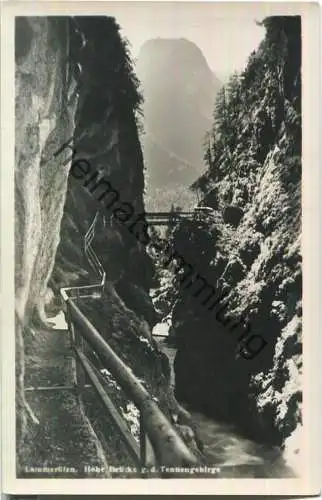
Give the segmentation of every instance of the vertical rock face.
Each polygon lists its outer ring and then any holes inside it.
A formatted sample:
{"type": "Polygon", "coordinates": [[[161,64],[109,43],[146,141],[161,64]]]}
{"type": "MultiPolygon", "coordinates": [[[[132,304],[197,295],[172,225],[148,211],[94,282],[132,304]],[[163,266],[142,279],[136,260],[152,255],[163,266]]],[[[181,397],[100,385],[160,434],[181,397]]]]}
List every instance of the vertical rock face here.
{"type": "MultiPolygon", "coordinates": [[[[83,43],[75,48],[81,68],[79,80],[79,102],[77,112],[74,147],[75,151],[74,160],[85,159],[88,163],[92,175],[98,180],[107,181],[123,202],[129,203],[137,214],[144,212],[143,197],[144,183],[143,168],[143,158],[137,130],[139,109],[141,98],[137,89],[138,83],[132,69],[132,65],[126,46],[119,33],[119,27],[113,18],[84,17],[75,19],[83,37],[83,43]]],[[[102,204],[97,200],[104,191],[104,185],[95,189],[95,181],[85,189],[83,180],[78,180],[70,175],[64,216],[61,231],[61,239],[51,284],[56,293],[61,286],[95,283],[99,278],[92,273],[84,253],[84,237],[98,210],[100,214],[93,244],[106,270],[107,278],[115,284],[116,288],[129,307],[133,309],[153,323],[154,311],[148,295],[152,273],[152,264],[144,249],[127,229],[113,223],[108,204],[109,199],[113,201],[112,197],[107,196],[102,204]]],[[[66,151],[70,155],[70,147],[66,151]]]]}
{"type": "Polygon", "coordinates": [[[15,107],[16,128],[15,133],[15,260],[17,375],[18,388],[17,399],[17,446],[22,440],[26,406],[23,395],[23,360],[24,340],[35,324],[45,320],[44,307],[48,280],[52,271],[59,239],[59,234],[67,186],[69,163],[62,167],[54,156],[61,143],[73,134],[75,106],[69,97],[73,87],[68,56],[69,34],[69,22],[63,18],[28,17],[16,19],[15,57],[16,61],[15,86],[16,90],[15,107]]]}
{"type": "MultiPolygon", "coordinates": [[[[122,224],[115,225],[110,212],[98,204],[96,194],[92,195],[69,173],[72,147],[74,150],[73,160],[86,159],[96,179],[103,178],[113,186],[122,202],[128,202],[136,214],[144,211],[143,200],[144,179],[142,154],[138,138],[137,117],[140,101],[136,81],[126,47],[119,34],[119,27],[113,18],[99,17],[59,18],[18,18],[16,30],[16,159],[15,178],[16,282],[16,369],[17,391],[17,455],[23,458],[28,436],[26,424],[37,421],[24,397],[24,353],[27,346],[32,351],[31,335],[39,334],[46,321],[46,315],[52,307],[48,302],[51,288],[58,298],[60,287],[94,283],[99,279],[91,270],[84,254],[84,237],[98,209],[100,214],[95,236],[94,246],[107,272],[107,280],[101,300],[84,301],[84,308],[88,317],[112,343],[115,349],[137,374],[145,376],[148,386],[158,395],[161,406],[170,418],[181,413],[169,385],[169,362],[151,339],[151,331],[147,323],[155,323],[155,312],[148,294],[153,269],[144,247],[122,224]]],[[[50,357],[52,347],[49,343],[44,364],[50,357]]],[[[51,435],[45,435],[47,440],[56,439],[51,435]]],[[[85,436],[79,435],[82,443],[85,436]]]]}
{"type": "Polygon", "coordinates": [[[256,53],[252,53],[245,71],[239,76],[234,76],[217,98],[212,148],[207,151],[208,171],[200,180],[197,187],[204,192],[204,203],[215,210],[204,222],[197,221],[187,222],[176,232],[176,247],[216,289],[216,297],[225,296],[212,312],[200,304],[209,294],[209,290],[199,293],[198,301],[192,294],[202,287],[194,289],[181,286],[181,295],[175,307],[173,322],[177,335],[178,351],[175,363],[178,397],[220,418],[232,422],[259,439],[281,444],[301,422],[301,389],[300,385],[301,363],[301,261],[300,248],[301,214],[301,31],[300,17],[279,17],[265,19],[266,37],[256,53]],[[198,245],[190,246],[197,239],[198,245]],[[239,328],[231,328],[238,322],[239,328]]]}

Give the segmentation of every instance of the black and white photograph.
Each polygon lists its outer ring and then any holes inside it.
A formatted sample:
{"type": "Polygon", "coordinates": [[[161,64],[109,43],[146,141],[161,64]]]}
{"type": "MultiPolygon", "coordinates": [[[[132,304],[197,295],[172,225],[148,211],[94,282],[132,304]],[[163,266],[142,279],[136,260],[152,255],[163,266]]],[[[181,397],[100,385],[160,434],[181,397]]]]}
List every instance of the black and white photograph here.
{"type": "Polygon", "coordinates": [[[189,492],[190,479],[212,479],[212,493],[222,479],[300,480],[308,463],[303,399],[306,364],[303,360],[304,331],[302,322],[303,298],[303,71],[303,12],[279,14],[247,4],[235,10],[210,2],[102,2],[99,12],[84,7],[76,13],[66,10],[14,15],[13,117],[13,183],[10,189],[14,216],[13,235],[14,330],[6,332],[14,345],[14,409],[10,425],[14,427],[14,473],[16,480],[80,479],[111,480],[156,479],[183,479],[189,492]]]}

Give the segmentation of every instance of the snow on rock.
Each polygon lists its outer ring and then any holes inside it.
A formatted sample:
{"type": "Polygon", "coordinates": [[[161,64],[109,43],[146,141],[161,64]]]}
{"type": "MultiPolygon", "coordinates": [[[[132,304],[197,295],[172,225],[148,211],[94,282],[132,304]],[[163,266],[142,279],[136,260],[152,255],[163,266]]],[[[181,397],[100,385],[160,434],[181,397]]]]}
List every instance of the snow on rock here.
{"type": "Polygon", "coordinates": [[[139,411],[133,403],[128,403],[125,410],[121,408],[122,413],[124,418],[129,424],[131,432],[133,436],[136,440],[138,443],[140,440],[140,423],[139,419],[140,413],[139,411]]]}
{"type": "Polygon", "coordinates": [[[51,328],[55,330],[68,330],[68,326],[63,312],[61,310],[55,317],[51,317],[50,320],[51,328]]]}
{"type": "Polygon", "coordinates": [[[157,323],[154,327],[152,331],[153,336],[154,335],[167,336],[169,335],[169,329],[171,325],[169,323],[165,322],[161,323],[157,323]]]}

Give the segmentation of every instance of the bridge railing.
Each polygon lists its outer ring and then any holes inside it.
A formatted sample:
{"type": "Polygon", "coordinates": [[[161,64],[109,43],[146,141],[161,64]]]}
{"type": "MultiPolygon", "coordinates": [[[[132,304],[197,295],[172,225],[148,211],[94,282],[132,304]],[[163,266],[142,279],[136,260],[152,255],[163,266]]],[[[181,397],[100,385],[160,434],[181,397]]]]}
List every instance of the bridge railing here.
{"type": "Polygon", "coordinates": [[[184,220],[188,220],[194,218],[198,218],[202,214],[210,213],[213,210],[208,207],[195,207],[195,209],[191,211],[182,211],[160,212],[145,212],[145,220],[152,226],[173,226],[178,223],[184,220]]]}

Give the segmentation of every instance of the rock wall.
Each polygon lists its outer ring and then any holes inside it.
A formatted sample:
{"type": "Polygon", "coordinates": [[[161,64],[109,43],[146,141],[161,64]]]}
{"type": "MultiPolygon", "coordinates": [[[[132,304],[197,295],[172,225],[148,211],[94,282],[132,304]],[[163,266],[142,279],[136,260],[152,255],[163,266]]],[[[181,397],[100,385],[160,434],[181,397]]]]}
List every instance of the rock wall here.
{"type": "MultiPolygon", "coordinates": [[[[123,359],[131,364],[133,371],[158,398],[164,411],[179,424],[188,421],[176,403],[169,385],[169,362],[152,341],[150,326],[155,323],[156,314],[148,294],[154,268],[143,247],[128,229],[120,224],[116,225],[110,213],[68,172],[71,160],[86,159],[93,173],[110,182],[122,201],[130,203],[137,214],[143,212],[144,166],[138,135],[138,111],[141,100],[126,47],[119,34],[119,27],[113,18],[82,17],[59,21],[22,20],[23,28],[35,30],[33,64],[23,66],[30,72],[24,86],[17,80],[18,129],[16,182],[17,186],[17,291],[18,319],[24,318],[24,341],[32,334],[37,334],[39,327],[62,307],[59,291],[62,286],[94,284],[100,279],[90,267],[84,252],[84,236],[98,210],[99,217],[93,244],[107,274],[106,290],[102,300],[85,301],[80,307],[108,340],[123,359]],[[25,101],[29,94],[37,95],[41,91],[43,100],[25,101]],[[44,60],[44,82],[35,63],[44,60]],[[42,136],[30,135],[29,119],[35,132],[41,131],[42,136]],[[32,83],[33,74],[42,84],[40,90],[32,83]],[[28,140],[32,146],[33,156],[25,153],[28,140]],[[75,100],[74,108],[70,106],[69,89],[75,100]],[[65,28],[65,37],[56,30],[65,28]],[[26,157],[31,166],[26,170],[26,157]],[[55,39],[60,41],[51,49],[55,39]],[[73,66],[68,67],[68,61],[73,61],[73,66]]],[[[17,375],[19,382],[19,427],[23,408],[28,408],[23,396],[23,371],[24,349],[21,332],[17,327],[17,353],[19,360],[17,375]]],[[[119,450],[108,449],[109,457],[116,456],[119,450]]],[[[97,414],[95,419],[102,420],[105,415],[97,414]]],[[[123,397],[124,412],[127,406],[127,399],[123,397]]]]}
{"type": "MultiPolygon", "coordinates": [[[[84,180],[76,179],[72,167],[68,182],[67,194],[60,234],[60,242],[50,283],[56,297],[59,298],[59,289],[63,286],[87,285],[97,283],[99,278],[91,268],[84,252],[84,237],[98,211],[98,218],[93,246],[106,272],[106,283],[102,299],[80,301],[79,306],[113,348],[158,400],[162,409],[178,426],[191,423],[185,412],[177,404],[170,386],[170,369],[168,360],[151,336],[151,327],[157,322],[157,315],[149,295],[154,269],[152,262],[144,247],[125,225],[119,223],[113,215],[116,205],[108,209],[108,196],[102,204],[98,199],[105,189],[85,186],[84,180]]],[[[82,39],[75,40],[73,47],[75,60],[79,61],[81,71],[77,78],[79,95],[74,140],[63,150],[76,163],[78,159],[86,160],[92,175],[109,183],[118,194],[119,200],[130,205],[136,215],[144,212],[143,196],[144,186],[144,163],[138,135],[141,98],[126,45],[119,33],[119,26],[113,18],[103,17],[74,18],[82,39]]],[[[126,395],[121,393],[116,383],[111,379],[110,386],[112,396],[123,412],[130,406],[126,395]]],[[[197,447],[190,428],[189,434],[181,432],[193,450],[197,447]]],[[[96,421],[104,421],[104,416],[96,410],[96,421]]],[[[138,420],[132,415],[134,428],[138,431],[138,420]]],[[[108,454],[116,456],[119,452],[110,449],[108,454]]]]}
{"type": "Polygon", "coordinates": [[[175,247],[215,289],[217,297],[222,297],[215,308],[209,311],[209,290],[198,293],[185,282],[180,286],[180,298],[175,305],[173,320],[178,348],[175,364],[177,397],[216,417],[236,424],[240,430],[259,440],[281,445],[300,426],[301,418],[301,253],[300,249],[301,215],[301,33],[300,17],[279,17],[265,19],[266,37],[257,51],[252,54],[244,73],[233,77],[216,102],[214,128],[212,132],[213,146],[207,151],[208,171],[195,185],[203,194],[203,204],[213,208],[212,214],[184,223],[175,234],[175,247]]]}
{"type": "MultiPolygon", "coordinates": [[[[119,27],[112,17],[75,18],[83,39],[74,44],[75,56],[81,67],[81,73],[78,79],[80,97],[77,112],[74,145],[74,161],[81,159],[88,161],[92,174],[109,182],[118,193],[121,201],[130,203],[136,214],[143,212],[144,168],[142,152],[138,136],[139,117],[141,97],[137,89],[138,83],[132,69],[132,64],[126,46],[119,33],[119,27]]],[[[100,213],[93,245],[105,268],[108,279],[112,281],[125,302],[140,315],[145,317],[152,324],[155,320],[155,314],[148,293],[152,279],[153,265],[144,248],[126,228],[113,223],[112,212],[104,208],[103,204],[97,201],[101,187],[91,194],[80,181],[70,175],[64,216],[61,231],[61,238],[51,285],[57,295],[61,286],[74,286],[78,284],[92,284],[99,280],[92,271],[84,253],[84,237],[97,211],[100,213]]],[[[71,147],[67,146],[65,150],[71,156],[71,147]]]]}
{"type": "MultiPolygon", "coordinates": [[[[32,350],[31,336],[41,335],[41,328],[50,329],[47,318],[62,308],[59,291],[62,286],[94,284],[99,279],[91,269],[84,253],[84,236],[98,210],[99,216],[94,245],[107,273],[107,280],[103,299],[82,304],[87,315],[147,386],[158,399],[163,410],[179,426],[190,447],[197,450],[193,432],[185,425],[191,421],[185,411],[178,406],[170,387],[170,372],[168,360],[151,338],[151,327],[156,321],[156,314],[148,294],[153,274],[153,267],[144,247],[127,228],[114,222],[110,212],[102,210],[95,198],[70,174],[71,160],[86,159],[93,173],[111,183],[123,202],[129,202],[136,213],[142,212],[144,183],[142,154],[138,136],[138,113],[141,100],[127,49],[119,34],[119,27],[113,18],[98,17],[61,18],[18,18],[16,33],[16,167],[15,171],[16,291],[17,455],[22,457],[28,436],[28,424],[38,423],[24,397],[25,352],[27,345],[32,350]]],[[[49,345],[46,356],[51,356],[49,345]]],[[[113,449],[108,451],[113,458],[113,449]]],[[[101,421],[102,413],[96,418],[101,421]]]]}
{"type": "Polygon", "coordinates": [[[39,17],[20,18],[16,18],[15,58],[16,62],[15,83],[15,112],[16,124],[15,135],[15,258],[16,326],[17,416],[17,447],[21,445],[28,414],[33,421],[23,394],[24,364],[24,342],[34,330],[37,323],[45,321],[44,309],[47,291],[47,284],[52,271],[59,239],[60,224],[63,214],[68,178],[69,162],[63,167],[53,155],[63,141],[73,135],[76,100],[73,96],[74,83],[67,51],[70,25],[66,19],[39,17]]]}

